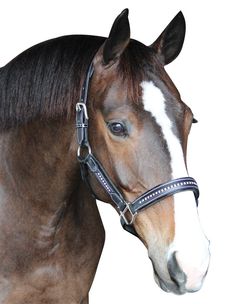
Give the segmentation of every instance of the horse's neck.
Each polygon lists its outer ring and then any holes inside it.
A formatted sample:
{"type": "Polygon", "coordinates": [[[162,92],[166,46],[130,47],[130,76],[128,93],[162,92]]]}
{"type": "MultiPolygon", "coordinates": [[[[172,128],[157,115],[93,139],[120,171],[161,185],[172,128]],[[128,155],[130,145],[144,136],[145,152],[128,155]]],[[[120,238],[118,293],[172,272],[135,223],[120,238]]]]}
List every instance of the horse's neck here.
{"type": "Polygon", "coordinates": [[[97,234],[95,238],[102,239],[102,227],[97,208],[93,199],[86,189],[78,174],[79,170],[76,160],[73,124],[64,125],[56,122],[43,127],[38,123],[2,134],[0,138],[0,256],[1,263],[0,268],[0,275],[10,271],[24,273],[31,272],[52,260],[75,259],[77,252],[82,251],[85,243],[87,248],[98,242],[94,238],[94,229],[97,234]]]}
{"type": "MultiPolygon", "coordinates": [[[[1,136],[1,160],[0,164],[2,195],[0,204],[5,220],[7,216],[7,227],[10,222],[12,227],[16,226],[19,231],[21,226],[27,226],[33,234],[37,232],[37,227],[41,227],[41,234],[49,237],[53,232],[65,211],[68,209],[68,205],[74,186],[78,169],[71,156],[72,152],[70,150],[71,142],[71,131],[61,128],[58,123],[51,124],[43,127],[36,123],[27,127],[23,127],[9,132],[1,136]]],[[[28,233],[27,238],[31,237],[28,233]]]]}
{"type": "Polygon", "coordinates": [[[1,177],[0,181],[4,186],[9,195],[28,202],[36,201],[38,206],[42,204],[46,207],[44,203],[49,200],[50,210],[53,206],[58,207],[58,201],[64,200],[76,183],[75,178],[77,178],[79,169],[75,157],[73,143],[75,142],[73,139],[73,126],[68,123],[64,125],[58,122],[54,122],[46,125],[36,123],[10,131],[1,135],[0,156],[0,171],[1,177]]]}

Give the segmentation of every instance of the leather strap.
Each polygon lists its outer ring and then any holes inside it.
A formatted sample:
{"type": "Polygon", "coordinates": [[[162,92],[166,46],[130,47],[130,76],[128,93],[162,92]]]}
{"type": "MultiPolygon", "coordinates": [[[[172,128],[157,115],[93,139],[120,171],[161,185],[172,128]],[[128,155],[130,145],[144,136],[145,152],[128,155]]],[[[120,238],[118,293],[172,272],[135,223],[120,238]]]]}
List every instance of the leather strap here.
{"type": "Polygon", "coordinates": [[[184,177],[182,178],[174,179],[168,182],[159,185],[146,192],[135,200],[130,206],[130,210],[131,209],[133,213],[139,212],[141,210],[147,207],[152,205],[152,204],[162,200],[179,192],[186,191],[193,191],[197,205],[198,205],[199,191],[198,186],[196,182],[193,178],[189,177],[184,177]]]}
{"type": "Polygon", "coordinates": [[[91,64],[88,70],[82,87],[80,99],[78,103],[76,105],[76,119],[77,139],[79,147],[78,152],[78,157],[80,157],[80,150],[83,148],[87,148],[90,153],[90,148],[88,138],[88,116],[86,104],[87,103],[89,84],[90,80],[93,74],[94,70],[93,64],[91,64]]]}
{"type": "Polygon", "coordinates": [[[104,169],[97,159],[92,154],[88,154],[86,158],[84,160],[84,164],[88,166],[87,167],[91,174],[94,175],[100,184],[109,196],[114,203],[116,207],[119,212],[123,212],[126,207],[126,203],[125,200],[122,195],[115,186],[111,180],[108,176],[104,169]]]}

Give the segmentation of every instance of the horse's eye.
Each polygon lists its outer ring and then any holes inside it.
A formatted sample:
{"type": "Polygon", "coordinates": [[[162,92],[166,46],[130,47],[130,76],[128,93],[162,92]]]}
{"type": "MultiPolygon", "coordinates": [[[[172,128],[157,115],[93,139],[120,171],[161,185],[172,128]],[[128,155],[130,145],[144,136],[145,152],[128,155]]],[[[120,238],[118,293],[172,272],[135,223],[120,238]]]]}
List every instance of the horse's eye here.
{"type": "Polygon", "coordinates": [[[108,127],[112,134],[116,136],[120,136],[125,137],[127,134],[127,130],[124,124],[120,122],[110,122],[112,123],[108,123],[108,127]]]}

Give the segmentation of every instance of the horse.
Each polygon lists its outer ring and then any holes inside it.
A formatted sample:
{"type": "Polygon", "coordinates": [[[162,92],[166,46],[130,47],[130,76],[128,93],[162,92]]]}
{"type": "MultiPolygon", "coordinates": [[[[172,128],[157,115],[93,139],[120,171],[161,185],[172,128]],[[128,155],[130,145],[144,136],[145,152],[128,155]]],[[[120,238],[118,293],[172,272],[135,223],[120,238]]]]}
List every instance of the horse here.
{"type": "Polygon", "coordinates": [[[192,110],[182,101],[179,92],[163,67],[173,61],[181,51],[185,35],[185,19],[180,11],[153,44],[147,46],[131,38],[127,8],[114,21],[108,38],[84,35],[72,35],[60,37],[43,42],[26,50],[0,69],[0,266],[0,302],[4,304],[48,303],[87,304],[89,291],[94,278],[105,240],[105,232],[96,202],[96,198],[113,206],[120,216],[123,228],[137,236],[147,249],[153,268],[155,281],[164,291],[182,294],[199,290],[207,273],[210,257],[209,242],[202,230],[197,211],[198,189],[196,181],[188,175],[186,160],[187,139],[194,119],[192,110]]]}

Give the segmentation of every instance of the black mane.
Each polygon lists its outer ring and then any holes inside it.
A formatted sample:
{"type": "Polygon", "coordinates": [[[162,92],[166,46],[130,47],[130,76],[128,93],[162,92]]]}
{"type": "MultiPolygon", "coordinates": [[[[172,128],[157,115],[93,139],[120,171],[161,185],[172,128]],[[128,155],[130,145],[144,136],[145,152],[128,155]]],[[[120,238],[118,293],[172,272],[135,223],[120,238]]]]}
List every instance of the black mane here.
{"type": "Polygon", "coordinates": [[[92,36],[83,36],[75,35],[61,37],[38,44],[20,54],[0,70],[0,129],[4,130],[24,124],[29,122],[36,118],[55,118],[62,115],[70,116],[72,110],[74,112],[74,106],[79,97],[80,85],[86,71],[95,53],[103,42],[105,38],[92,36]]]}
{"type": "MultiPolygon", "coordinates": [[[[0,130],[5,130],[25,124],[35,119],[49,119],[61,117],[61,116],[70,117],[74,110],[80,94],[80,88],[88,67],[93,57],[106,38],[94,36],[73,35],[61,37],[43,42],[25,51],[19,55],[0,70],[0,130]]],[[[150,48],[135,40],[131,40],[127,48],[120,59],[119,66],[119,75],[123,80],[128,82],[130,96],[134,100],[138,100],[139,90],[139,84],[146,73],[151,71],[154,65],[152,60],[153,54],[150,48]]]]}

